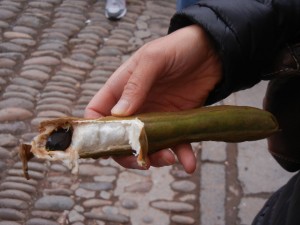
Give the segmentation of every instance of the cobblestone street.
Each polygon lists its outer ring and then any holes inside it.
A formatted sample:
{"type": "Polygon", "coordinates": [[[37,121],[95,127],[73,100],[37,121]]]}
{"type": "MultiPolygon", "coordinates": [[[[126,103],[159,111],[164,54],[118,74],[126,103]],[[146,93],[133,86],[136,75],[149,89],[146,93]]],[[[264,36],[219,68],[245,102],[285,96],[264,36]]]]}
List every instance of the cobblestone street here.
{"type": "MultiPolygon", "coordinates": [[[[268,153],[265,140],[235,144],[214,142],[194,143],[194,147],[198,158],[198,168],[193,175],[186,174],[179,164],[172,166],[141,171],[124,169],[110,159],[104,160],[81,159],[79,176],[73,176],[67,168],[58,162],[47,162],[35,159],[29,163],[31,180],[27,180],[23,177],[22,166],[18,156],[19,143],[28,142],[36,135],[38,123],[44,119],[65,116],[83,117],[84,109],[94,94],[98,91],[114,70],[142,45],[152,40],[167,34],[170,18],[175,12],[176,0],[127,0],[127,15],[119,21],[109,21],[104,15],[105,0],[1,0],[0,5],[0,168],[0,225],[115,225],[119,224],[140,225],[181,225],[185,224],[206,225],[216,225],[251,224],[252,219],[270,195],[290,178],[292,174],[285,172],[268,153]]],[[[249,90],[236,93],[219,104],[250,105],[261,108],[262,97],[267,83],[262,83],[249,90]]]]}

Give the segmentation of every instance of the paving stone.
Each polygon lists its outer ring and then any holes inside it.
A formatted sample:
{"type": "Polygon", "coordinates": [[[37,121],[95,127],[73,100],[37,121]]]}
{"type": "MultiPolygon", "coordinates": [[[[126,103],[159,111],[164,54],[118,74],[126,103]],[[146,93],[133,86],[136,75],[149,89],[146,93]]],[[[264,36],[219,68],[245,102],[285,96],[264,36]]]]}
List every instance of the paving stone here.
{"type": "Polygon", "coordinates": [[[36,218],[42,218],[56,221],[61,215],[61,212],[57,212],[44,210],[33,210],[31,213],[32,216],[36,218]]]}
{"type": "Polygon", "coordinates": [[[88,183],[82,183],[78,186],[80,187],[88,190],[97,191],[104,191],[111,190],[113,188],[113,184],[109,182],[90,182],[88,183]]]}
{"type": "Polygon", "coordinates": [[[92,208],[108,205],[112,205],[113,202],[109,200],[97,199],[88,199],[84,201],[82,202],[84,203],[82,203],[85,208],[92,208]]]}
{"type": "Polygon", "coordinates": [[[49,111],[42,111],[37,114],[37,117],[45,117],[49,118],[51,117],[55,118],[60,117],[64,117],[68,115],[66,114],[61,112],[53,111],[47,110],[49,111]]]}
{"type": "Polygon", "coordinates": [[[14,121],[12,122],[6,122],[0,123],[0,133],[9,133],[15,135],[24,133],[28,127],[23,121],[14,121]]]}
{"type": "Polygon", "coordinates": [[[167,201],[159,200],[151,203],[151,206],[158,209],[170,211],[179,213],[186,212],[190,212],[194,210],[194,206],[188,203],[173,201],[167,201]]]}
{"type": "Polygon", "coordinates": [[[13,43],[9,42],[4,42],[0,43],[0,51],[5,52],[26,52],[27,50],[27,48],[18,44],[13,43]]]}
{"type": "Polygon", "coordinates": [[[36,107],[37,111],[44,111],[56,109],[58,111],[66,114],[70,114],[71,112],[71,111],[70,107],[65,105],[59,104],[48,104],[44,105],[39,105],[36,107]]]}
{"type": "Polygon", "coordinates": [[[93,176],[110,175],[116,175],[118,171],[116,168],[110,167],[104,167],[87,164],[83,164],[79,165],[79,175],[84,176],[93,176]]]}
{"type": "Polygon", "coordinates": [[[37,200],[34,205],[36,209],[53,211],[57,211],[70,210],[74,205],[74,201],[72,198],[64,196],[59,196],[53,195],[51,196],[45,196],[37,200]]]}
{"type": "Polygon", "coordinates": [[[191,192],[196,189],[196,184],[191,181],[187,180],[181,180],[179,181],[175,181],[171,183],[171,187],[176,191],[188,193],[191,192]]]}
{"type": "Polygon", "coordinates": [[[50,76],[48,73],[37,69],[28,69],[30,70],[25,70],[20,73],[21,76],[25,78],[35,80],[40,82],[44,82],[48,80],[50,76]]]}
{"type": "Polygon", "coordinates": [[[122,199],[121,202],[121,206],[126,209],[134,209],[138,208],[138,204],[137,201],[133,200],[134,199],[124,198],[126,199],[122,199]]]}
{"type": "Polygon", "coordinates": [[[13,108],[18,107],[23,108],[27,110],[33,110],[34,108],[34,104],[30,101],[24,99],[18,98],[11,98],[7,99],[0,101],[0,109],[4,109],[8,107],[13,108]]]}
{"type": "Polygon", "coordinates": [[[2,147],[0,147],[0,158],[3,159],[11,158],[12,157],[12,153],[6,149],[2,147]]]}
{"type": "Polygon", "coordinates": [[[21,224],[16,222],[10,221],[0,221],[0,225],[21,225],[21,224]]]}
{"type": "Polygon", "coordinates": [[[70,177],[62,176],[56,176],[54,177],[50,177],[49,176],[48,181],[56,184],[66,185],[70,185],[69,186],[73,183],[70,177]]]}
{"type": "Polygon", "coordinates": [[[13,12],[12,11],[1,8],[0,9],[0,20],[5,20],[10,19],[16,16],[17,15],[13,12]]]}
{"type": "Polygon", "coordinates": [[[26,26],[15,26],[11,29],[16,32],[23,33],[30,35],[32,37],[36,36],[37,34],[37,30],[31,28],[26,26]]]}
{"type": "Polygon", "coordinates": [[[28,193],[31,194],[36,192],[36,188],[31,185],[22,183],[14,182],[5,181],[0,184],[0,189],[2,190],[11,189],[20,190],[28,193]]]}
{"type": "Polygon", "coordinates": [[[58,225],[60,224],[54,221],[40,218],[33,218],[29,219],[26,223],[26,225],[42,225],[40,224],[47,225],[58,225]]]}
{"type": "Polygon", "coordinates": [[[32,186],[36,186],[38,185],[38,181],[37,181],[33,179],[28,180],[24,177],[22,176],[7,176],[5,179],[5,181],[10,181],[14,182],[27,184],[32,186]]]}
{"type": "Polygon", "coordinates": [[[95,191],[87,190],[83,188],[79,188],[75,191],[75,195],[82,198],[94,198],[96,195],[95,191]]]}
{"type": "Polygon", "coordinates": [[[3,68],[11,68],[15,66],[16,64],[15,60],[10,59],[6,58],[1,58],[0,61],[0,67],[3,68]]]}
{"type": "Polygon", "coordinates": [[[3,36],[8,39],[22,38],[31,39],[33,38],[29,35],[30,34],[14,31],[7,31],[3,33],[3,36]]]}
{"type": "Polygon", "coordinates": [[[9,41],[15,44],[21,45],[25,47],[34,47],[36,45],[36,41],[30,39],[20,38],[15,38],[17,39],[13,39],[9,41]]]}
{"type": "Polygon", "coordinates": [[[4,198],[0,198],[0,208],[10,208],[22,210],[27,209],[29,206],[28,205],[25,201],[16,199],[4,198]]]}
{"type": "Polygon", "coordinates": [[[39,92],[39,91],[33,88],[26,86],[12,84],[10,85],[6,88],[6,91],[11,91],[24,92],[33,96],[36,96],[39,92]]]}
{"type": "Polygon", "coordinates": [[[33,114],[29,111],[25,109],[21,108],[14,107],[10,108],[5,108],[0,110],[0,122],[9,121],[22,120],[27,119],[33,116],[33,114]]]}
{"type": "Polygon", "coordinates": [[[17,138],[10,134],[0,134],[0,146],[3,147],[13,147],[17,145],[19,144],[17,143],[19,143],[17,138]]]}
{"type": "Polygon", "coordinates": [[[23,26],[37,29],[41,27],[43,25],[43,21],[40,19],[34,16],[27,15],[23,15],[17,20],[16,24],[20,26],[23,26]]]}
{"type": "Polygon", "coordinates": [[[138,192],[142,193],[149,192],[151,189],[153,184],[152,181],[147,181],[149,182],[138,182],[133,184],[126,187],[125,190],[128,192],[138,192]]]}
{"type": "Polygon", "coordinates": [[[84,216],[90,219],[94,219],[101,220],[109,222],[120,223],[129,223],[130,220],[129,217],[126,216],[121,214],[112,214],[108,215],[97,213],[90,212],[86,212],[85,214],[84,212],[84,216]]]}
{"type": "Polygon", "coordinates": [[[34,57],[29,59],[25,61],[24,60],[24,65],[36,64],[40,65],[53,66],[60,64],[60,62],[57,58],[49,56],[42,56],[40,57],[34,57]]]}
{"type": "Polygon", "coordinates": [[[5,29],[9,28],[9,24],[7,22],[3,21],[0,20],[0,28],[5,29]]]}
{"type": "Polygon", "coordinates": [[[179,215],[175,215],[171,217],[171,221],[176,223],[179,224],[183,224],[187,225],[191,224],[195,224],[195,219],[194,219],[191,217],[179,215]]]}
{"type": "Polygon", "coordinates": [[[72,211],[68,214],[68,218],[71,223],[78,221],[84,221],[85,217],[81,214],[75,210],[70,210],[72,211]]]}
{"type": "Polygon", "coordinates": [[[13,70],[5,68],[0,68],[0,77],[7,77],[11,76],[14,72],[13,70]]]}
{"type": "Polygon", "coordinates": [[[18,199],[22,200],[27,201],[27,202],[31,200],[31,196],[27,193],[23,191],[19,190],[9,189],[10,190],[6,190],[0,191],[0,197],[3,198],[7,198],[18,199]]]}
{"type": "MultiPolygon", "coordinates": [[[[31,178],[35,179],[40,180],[44,179],[45,176],[44,173],[39,172],[31,170],[29,172],[30,179],[31,178]]],[[[11,169],[9,170],[8,171],[8,175],[15,176],[24,176],[24,173],[22,169],[11,169]]]]}
{"type": "Polygon", "coordinates": [[[71,196],[73,193],[73,191],[68,189],[58,188],[54,188],[56,189],[44,189],[44,191],[43,192],[48,195],[56,195],[67,196],[71,196]]]}
{"type": "Polygon", "coordinates": [[[21,212],[19,210],[13,209],[0,208],[0,220],[5,220],[18,221],[23,220],[25,219],[25,215],[21,212]]]}
{"type": "Polygon", "coordinates": [[[64,58],[66,59],[61,60],[65,63],[76,68],[82,69],[86,69],[89,70],[93,68],[92,65],[85,62],[78,61],[68,58],[64,58]]]}
{"type": "Polygon", "coordinates": [[[227,144],[223,142],[214,142],[204,141],[206,142],[202,142],[202,152],[201,156],[202,160],[206,160],[218,162],[224,162],[226,159],[226,146],[227,144]]]}

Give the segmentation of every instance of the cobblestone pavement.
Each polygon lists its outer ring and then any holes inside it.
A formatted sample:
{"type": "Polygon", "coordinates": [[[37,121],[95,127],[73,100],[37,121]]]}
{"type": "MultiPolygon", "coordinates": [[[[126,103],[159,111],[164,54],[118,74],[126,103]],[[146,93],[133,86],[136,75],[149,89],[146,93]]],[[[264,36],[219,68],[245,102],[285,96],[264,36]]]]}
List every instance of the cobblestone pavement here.
{"type": "MultiPolygon", "coordinates": [[[[82,116],[85,106],[114,70],[139,47],[149,41],[166,34],[170,18],[175,11],[175,0],[158,0],[154,1],[128,0],[128,13],[122,20],[113,22],[104,17],[104,1],[84,0],[1,0],[0,5],[0,143],[0,225],[55,225],[59,224],[86,225],[113,225],[117,224],[148,225],[200,224],[204,225],[243,224],[250,224],[253,217],[268,196],[288,179],[291,175],[283,171],[267,153],[265,141],[236,144],[209,142],[193,144],[198,155],[198,170],[192,175],[186,174],[178,164],[171,167],[153,168],[147,171],[126,170],[110,160],[80,160],[80,175],[75,177],[60,163],[50,163],[35,159],[29,164],[31,180],[27,180],[22,177],[21,164],[18,158],[18,146],[21,141],[30,141],[35,134],[38,123],[44,119],[63,116],[82,116]]],[[[262,94],[265,87],[264,83],[247,92],[242,92],[231,96],[223,102],[227,104],[254,105],[260,107],[262,94]]]]}

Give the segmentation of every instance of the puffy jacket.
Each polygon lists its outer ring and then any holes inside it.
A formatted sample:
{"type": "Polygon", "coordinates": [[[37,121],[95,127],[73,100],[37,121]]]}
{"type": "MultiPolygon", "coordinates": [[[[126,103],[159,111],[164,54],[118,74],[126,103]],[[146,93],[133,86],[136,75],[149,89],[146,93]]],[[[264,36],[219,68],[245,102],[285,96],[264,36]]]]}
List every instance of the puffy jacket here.
{"type": "Polygon", "coordinates": [[[273,62],[273,56],[287,44],[296,41],[300,36],[300,0],[202,0],[196,4],[185,9],[179,12],[172,18],[169,30],[170,33],[185,26],[193,24],[198,24],[204,28],[211,37],[215,44],[216,48],[220,55],[223,63],[223,80],[217,88],[212,92],[207,101],[207,105],[213,103],[226,97],[233,92],[251,87],[263,79],[269,79],[263,76],[265,68],[268,68],[273,62]]]}

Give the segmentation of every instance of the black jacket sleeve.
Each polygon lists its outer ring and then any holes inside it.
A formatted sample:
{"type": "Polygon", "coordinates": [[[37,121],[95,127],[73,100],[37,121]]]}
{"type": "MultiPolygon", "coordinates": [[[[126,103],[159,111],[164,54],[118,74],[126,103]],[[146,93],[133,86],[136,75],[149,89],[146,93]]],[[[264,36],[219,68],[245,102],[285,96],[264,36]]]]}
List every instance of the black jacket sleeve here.
{"type": "Polygon", "coordinates": [[[171,21],[169,32],[172,32],[183,27],[193,24],[197,24],[203,27],[214,41],[217,51],[221,56],[223,67],[223,80],[210,95],[207,101],[208,105],[224,98],[233,92],[251,87],[263,79],[262,74],[263,68],[268,66],[276,53],[287,44],[299,37],[300,31],[300,0],[202,0],[196,4],[181,11],[175,14],[171,21]]]}

